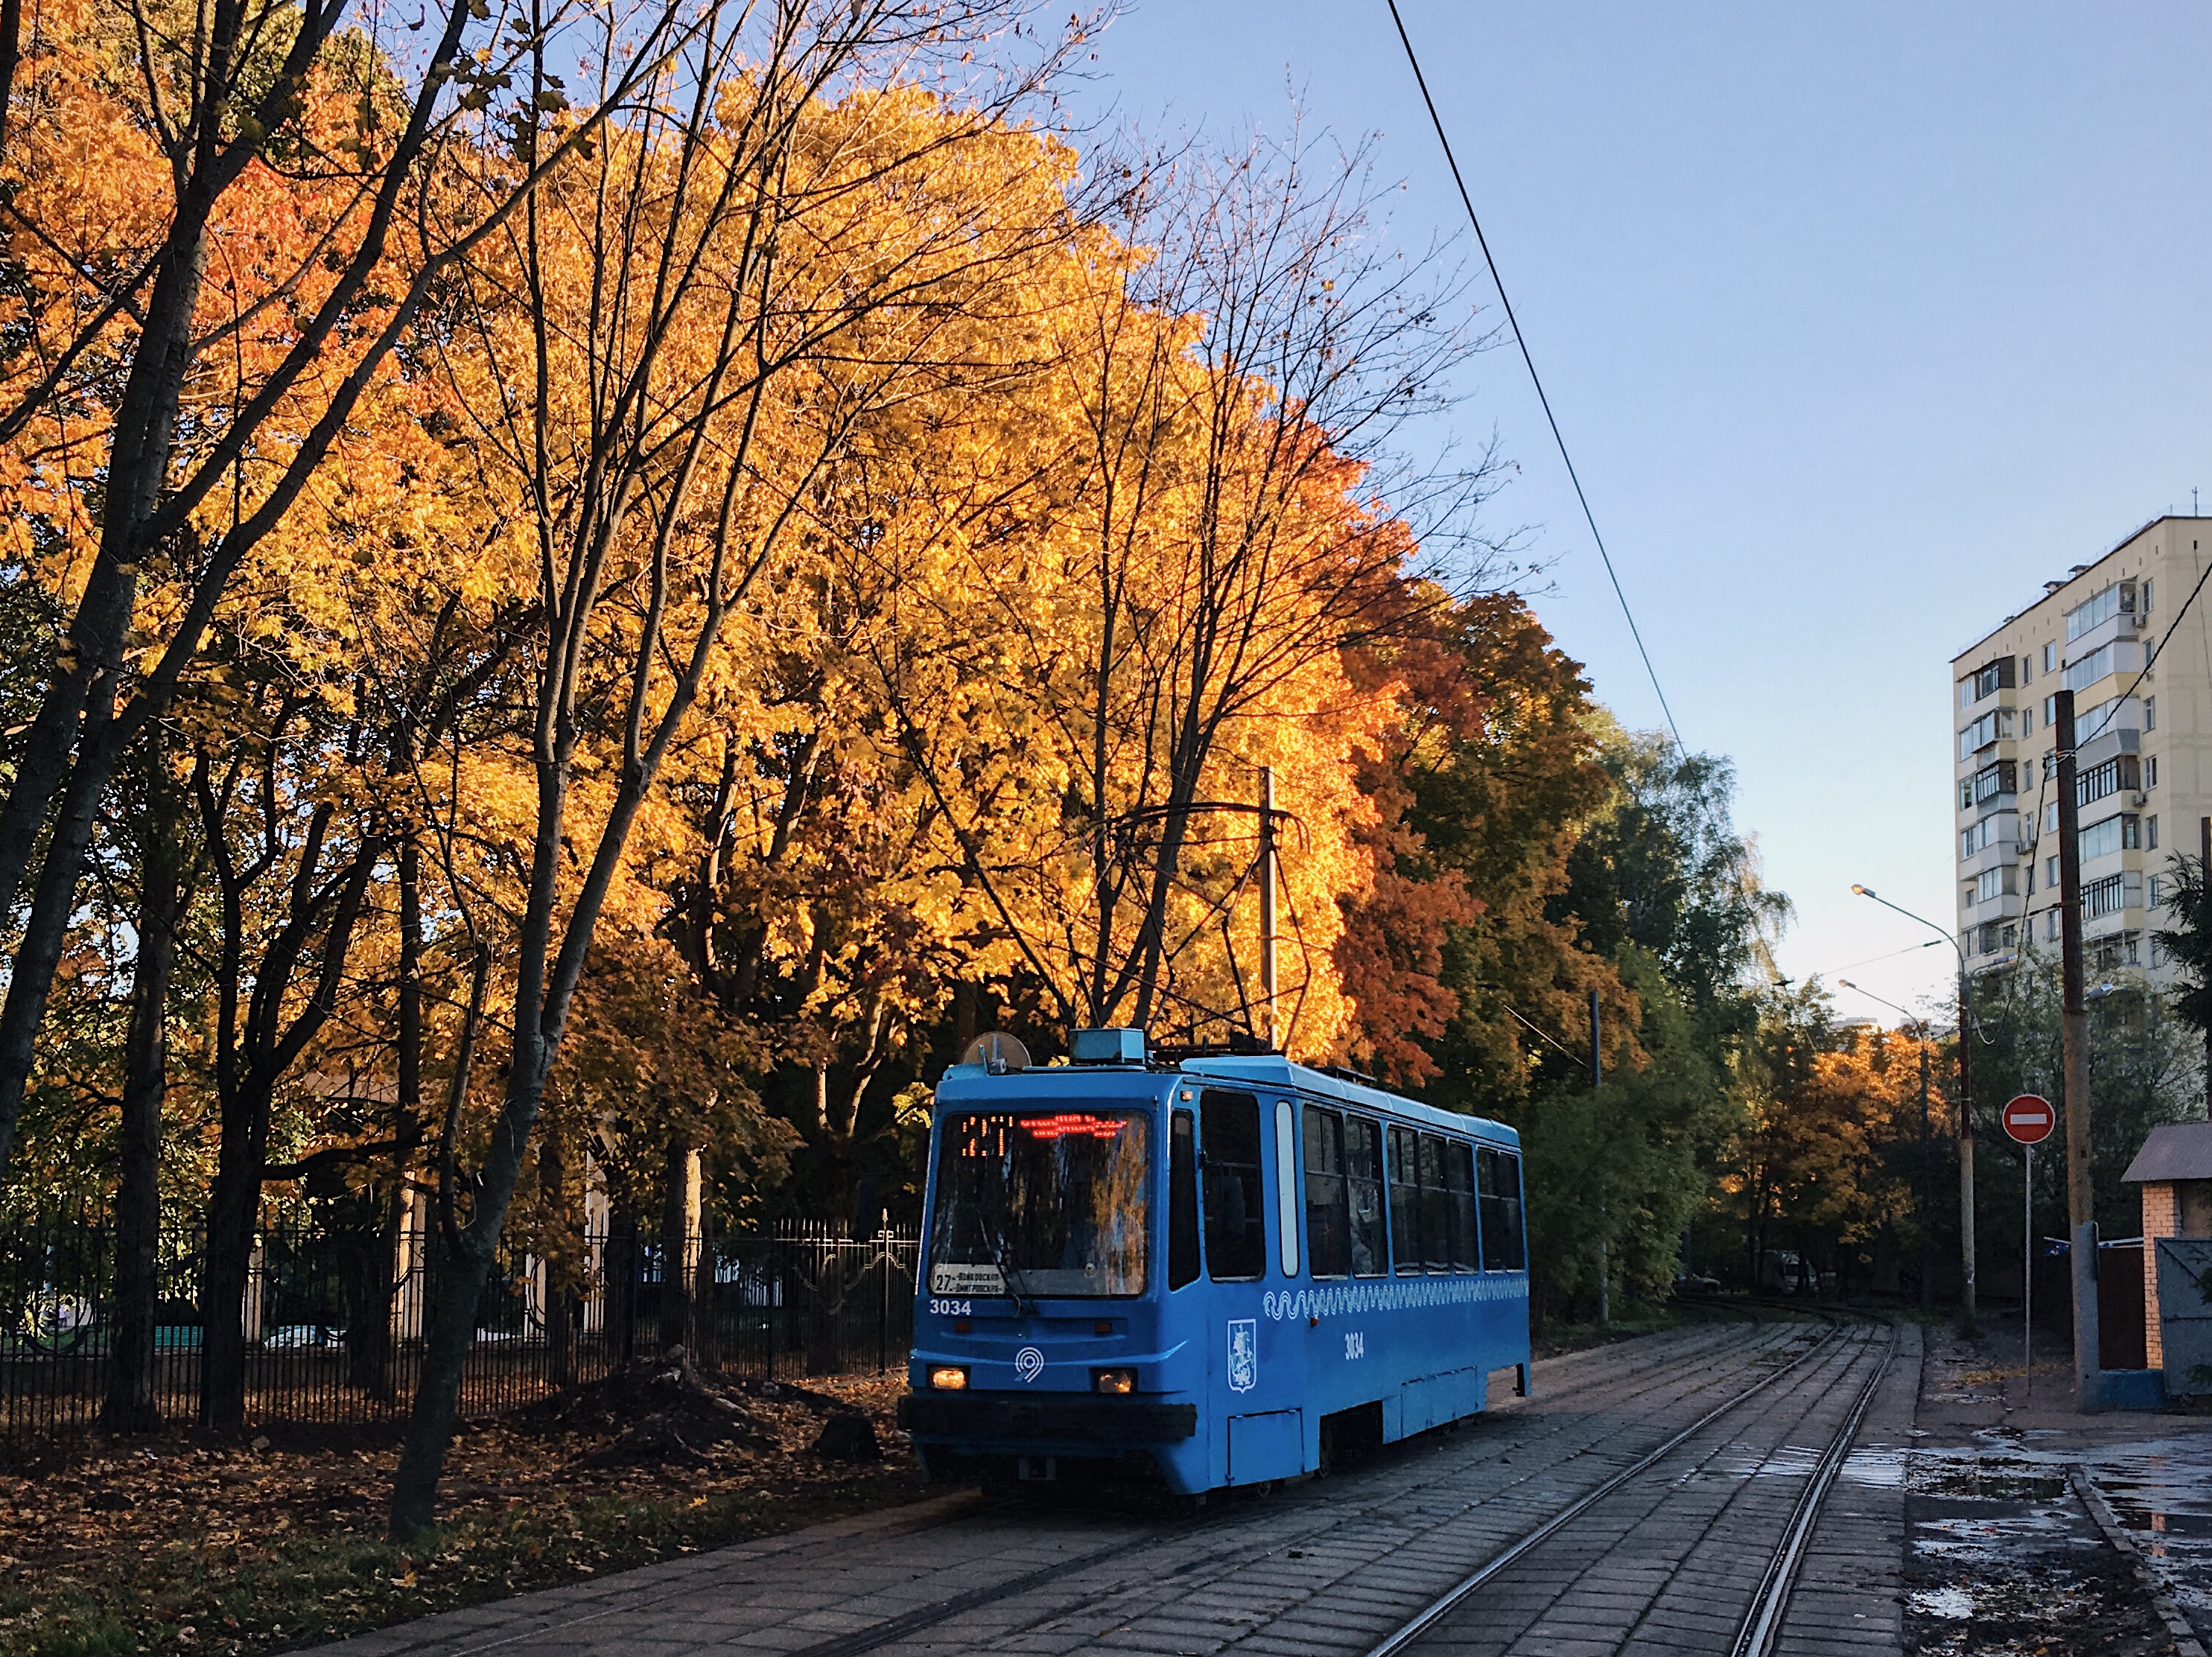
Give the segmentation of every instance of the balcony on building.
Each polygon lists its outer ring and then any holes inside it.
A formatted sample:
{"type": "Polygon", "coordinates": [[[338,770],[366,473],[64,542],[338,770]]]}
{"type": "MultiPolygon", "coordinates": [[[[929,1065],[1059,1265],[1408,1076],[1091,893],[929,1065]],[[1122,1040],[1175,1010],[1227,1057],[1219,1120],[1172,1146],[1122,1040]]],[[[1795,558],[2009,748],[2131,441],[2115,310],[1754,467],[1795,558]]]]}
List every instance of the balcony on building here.
{"type": "Polygon", "coordinates": [[[2118,642],[2140,640],[2146,618],[2137,604],[2137,585],[2133,580],[2113,582],[2069,611],[2065,619],[2065,659],[2069,665],[2084,659],[2106,646],[2118,642]]]}

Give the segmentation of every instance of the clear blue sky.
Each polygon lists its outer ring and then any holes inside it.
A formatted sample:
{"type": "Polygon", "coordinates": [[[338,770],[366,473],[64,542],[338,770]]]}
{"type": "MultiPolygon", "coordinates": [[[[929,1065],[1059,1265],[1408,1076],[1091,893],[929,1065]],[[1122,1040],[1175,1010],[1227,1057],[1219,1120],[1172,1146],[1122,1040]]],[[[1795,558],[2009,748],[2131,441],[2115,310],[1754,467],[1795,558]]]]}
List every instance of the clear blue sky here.
{"type": "MultiPolygon", "coordinates": [[[[1945,990],[1954,959],[1945,947],[1858,964],[1928,936],[1848,891],[1859,880],[1946,926],[1952,921],[1949,658],[2062,574],[2203,487],[2212,503],[2207,162],[2212,156],[2212,9],[2161,5],[1468,5],[1400,0],[1492,246],[1687,744],[1732,756],[1740,772],[1739,822],[1758,834],[1768,878],[1799,906],[1782,959],[1790,974],[1845,975],[1898,1002],[1945,990]]],[[[1407,182],[1396,226],[1412,241],[1465,222],[1382,0],[1148,0],[1109,28],[1076,106],[1168,129],[1282,128],[1295,87],[1312,122],[1348,137],[1380,130],[1379,165],[1407,182]]],[[[1516,356],[1484,357],[1458,419],[1471,440],[1497,429],[1522,474],[1491,509],[1495,525],[1528,524],[1551,571],[1538,612],[1626,722],[1656,727],[1659,713],[1516,356]]],[[[1891,1016],[1844,991],[1839,1011],[1891,1016]]]]}

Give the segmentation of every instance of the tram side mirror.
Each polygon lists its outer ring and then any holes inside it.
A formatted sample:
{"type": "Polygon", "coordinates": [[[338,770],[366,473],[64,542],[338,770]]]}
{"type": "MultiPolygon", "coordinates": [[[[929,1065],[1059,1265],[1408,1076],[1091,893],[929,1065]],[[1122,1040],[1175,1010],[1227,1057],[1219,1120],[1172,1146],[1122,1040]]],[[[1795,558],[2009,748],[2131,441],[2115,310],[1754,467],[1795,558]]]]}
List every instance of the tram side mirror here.
{"type": "Polygon", "coordinates": [[[1024,1044],[1018,1038],[1004,1032],[990,1032],[974,1038],[963,1054],[962,1064],[981,1065],[993,1075],[1023,1071],[1031,1067],[1031,1058],[1024,1044]]]}
{"type": "Polygon", "coordinates": [[[1072,1034],[1070,1058],[1074,1064],[1143,1064],[1146,1061],[1144,1031],[1129,1029],[1078,1029],[1072,1034]]]}

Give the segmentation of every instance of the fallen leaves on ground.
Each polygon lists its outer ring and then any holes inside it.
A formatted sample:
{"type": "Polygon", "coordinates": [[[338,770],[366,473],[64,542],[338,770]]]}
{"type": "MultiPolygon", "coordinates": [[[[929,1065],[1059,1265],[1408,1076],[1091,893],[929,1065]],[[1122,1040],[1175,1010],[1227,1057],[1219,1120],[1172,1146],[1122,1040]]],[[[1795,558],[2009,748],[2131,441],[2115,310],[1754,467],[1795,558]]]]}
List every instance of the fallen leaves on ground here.
{"type": "Polygon", "coordinates": [[[629,1414],[581,1388],[574,1399],[471,1426],[457,1435],[442,1490],[443,1525],[419,1545],[399,1549],[382,1539],[397,1435],[240,1443],[183,1432],[88,1442],[78,1454],[28,1474],[0,1477],[0,1657],[124,1657],[137,1651],[237,1655],[286,1650],[428,1613],[912,1499],[921,1492],[920,1472],[891,1418],[904,1376],[817,1379],[796,1386],[691,1379],[672,1387],[653,1369],[627,1379],[629,1414]],[[851,1411],[867,1421],[883,1459],[838,1461],[815,1453],[825,1424],[851,1411]],[[702,1430],[710,1416],[727,1430],[702,1430]]]}

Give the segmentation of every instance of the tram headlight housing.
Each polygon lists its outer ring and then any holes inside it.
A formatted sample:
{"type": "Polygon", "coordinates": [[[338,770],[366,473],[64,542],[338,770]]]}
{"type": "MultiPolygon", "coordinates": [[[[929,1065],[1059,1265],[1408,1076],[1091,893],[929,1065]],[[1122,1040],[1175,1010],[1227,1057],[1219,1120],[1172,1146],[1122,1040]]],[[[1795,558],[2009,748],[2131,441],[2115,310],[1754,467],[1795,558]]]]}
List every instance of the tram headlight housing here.
{"type": "Polygon", "coordinates": [[[1101,1394],[1122,1395],[1132,1393],[1136,1390],[1136,1376],[1133,1369],[1125,1368],[1100,1369],[1093,1372],[1094,1391],[1101,1394]]]}
{"type": "Polygon", "coordinates": [[[958,1391],[966,1389],[969,1384],[969,1371],[964,1366],[941,1365],[931,1368],[928,1377],[930,1386],[933,1390],[958,1391]]]}

